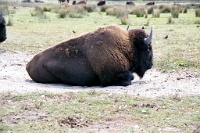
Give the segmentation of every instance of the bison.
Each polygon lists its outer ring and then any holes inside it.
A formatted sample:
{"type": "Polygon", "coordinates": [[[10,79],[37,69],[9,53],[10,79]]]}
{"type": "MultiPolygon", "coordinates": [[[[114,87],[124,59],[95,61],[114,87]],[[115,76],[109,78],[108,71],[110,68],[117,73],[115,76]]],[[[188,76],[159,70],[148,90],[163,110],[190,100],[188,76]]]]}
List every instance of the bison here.
{"type": "Polygon", "coordinates": [[[27,64],[26,69],[31,78],[35,81],[41,83],[64,83],[69,85],[86,86],[110,86],[114,85],[119,86],[128,86],[134,78],[132,73],[134,72],[141,78],[143,77],[146,71],[152,67],[153,63],[153,53],[151,44],[152,36],[152,28],[149,36],[141,29],[135,29],[127,30],[123,29],[116,25],[111,25],[102,27],[92,32],[83,35],[60,43],[41,52],[34,56],[32,60],[27,64]]]}
{"type": "Polygon", "coordinates": [[[6,34],[6,22],[3,16],[3,15],[0,14],[0,42],[2,42],[6,40],[7,39],[6,34]]]}
{"type": "Polygon", "coordinates": [[[149,2],[145,5],[150,6],[156,5],[155,4],[155,2],[149,2]]]}
{"type": "Polygon", "coordinates": [[[72,5],[82,5],[87,4],[87,0],[83,0],[78,2],[77,4],[76,1],[77,0],[74,0],[72,3],[72,5]]]}
{"type": "Polygon", "coordinates": [[[104,0],[100,0],[97,4],[97,6],[102,6],[106,4],[106,1],[104,0]]]}
{"type": "Polygon", "coordinates": [[[35,3],[45,3],[43,1],[39,0],[35,0],[35,3]]]}
{"type": "Polygon", "coordinates": [[[59,3],[61,4],[66,2],[67,1],[68,4],[69,2],[69,0],[58,0],[59,3]]]}
{"type": "Polygon", "coordinates": [[[130,1],[128,1],[127,0],[126,5],[135,5],[134,2],[130,1]]]}
{"type": "Polygon", "coordinates": [[[23,0],[20,2],[24,3],[28,2],[28,3],[33,1],[29,0],[23,0]]]}

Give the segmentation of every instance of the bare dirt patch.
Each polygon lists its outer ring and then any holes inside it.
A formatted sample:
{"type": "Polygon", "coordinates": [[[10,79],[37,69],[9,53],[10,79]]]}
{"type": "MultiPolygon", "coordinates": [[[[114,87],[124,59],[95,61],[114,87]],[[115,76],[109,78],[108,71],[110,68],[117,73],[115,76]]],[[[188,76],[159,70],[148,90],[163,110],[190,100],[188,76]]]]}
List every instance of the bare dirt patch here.
{"type": "Polygon", "coordinates": [[[132,85],[125,87],[114,86],[106,87],[90,87],[70,86],[63,84],[42,84],[33,82],[26,71],[26,66],[27,62],[31,60],[34,55],[20,52],[13,52],[0,50],[0,93],[6,92],[17,93],[22,93],[39,91],[40,92],[44,91],[56,93],[60,93],[72,91],[72,92],[93,90],[100,91],[105,91],[111,93],[125,93],[133,95],[149,97],[154,97],[166,95],[200,95],[200,72],[175,71],[170,73],[163,73],[155,69],[149,70],[141,81],[135,74],[135,78],[132,82],[132,85]]]}
{"type": "Polygon", "coordinates": [[[24,111],[20,113],[11,115],[6,115],[8,116],[4,117],[1,119],[2,123],[9,125],[13,125],[18,124],[21,122],[36,121],[43,120],[41,119],[46,119],[47,117],[47,115],[45,113],[33,111],[27,110],[24,111]]]}

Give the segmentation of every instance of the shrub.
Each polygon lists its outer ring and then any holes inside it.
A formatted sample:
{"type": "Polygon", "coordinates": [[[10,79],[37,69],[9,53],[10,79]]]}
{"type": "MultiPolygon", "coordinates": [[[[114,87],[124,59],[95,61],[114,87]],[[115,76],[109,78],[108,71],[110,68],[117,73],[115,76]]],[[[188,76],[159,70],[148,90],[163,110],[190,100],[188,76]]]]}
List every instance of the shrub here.
{"type": "Polygon", "coordinates": [[[122,17],[120,18],[121,22],[122,25],[127,25],[128,23],[128,19],[125,17],[122,17]]]}
{"type": "Polygon", "coordinates": [[[17,12],[14,10],[9,10],[9,13],[7,14],[15,14],[17,12]]]}
{"type": "Polygon", "coordinates": [[[38,6],[35,6],[35,10],[30,12],[32,17],[36,17],[35,16],[39,18],[40,19],[47,19],[48,18],[46,14],[44,12],[42,8],[38,6]]]}
{"type": "Polygon", "coordinates": [[[96,10],[96,6],[92,5],[85,5],[84,8],[86,11],[90,13],[90,12],[94,12],[96,10]]]}
{"type": "Polygon", "coordinates": [[[200,20],[197,20],[193,23],[196,24],[200,24],[200,20]]]}
{"type": "Polygon", "coordinates": [[[126,9],[122,8],[110,8],[106,10],[106,13],[107,15],[116,16],[118,19],[119,17],[122,23],[123,24],[127,24],[128,20],[128,11],[126,9]]]}
{"type": "Polygon", "coordinates": [[[44,12],[42,8],[38,6],[35,6],[35,11],[38,12],[44,12]]]}
{"type": "Polygon", "coordinates": [[[88,11],[83,7],[85,6],[78,5],[77,6],[73,6],[69,8],[66,9],[69,9],[68,12],[77,13],[83,16],[83,15],[87,15],[88,11]]]}
{"type": "Polygon", "coordinates": [[[117,16],[118,11],[119,12],[117,8],[110,8],[106,10],[106,15],[117,16]]]}
{"type": "Polygon", "coordinates": [[[171,24],[172,22],[172,17],[170,16],[169,15],[167,24],[171,24]]]}
{"type": "Polygon", "coordinates": [[[67,14],[67,11],[65,9],[61,9],[60,11],[59,9],[59,18],[65,18],[67,14]]]}
{"type": "Polygon", "coordinates": [[[146,18],[148,18],[148,14],[146,12],[145,17],[146,18]]]}
{"type": "Polygon", "coordinates": [[[159,11],[162,13],[170,13],[171,11],[171,7],[166,7],[168,8],[165,8],[159,11]]]}
{"type": "Polygon", "coordinates": [[[7,26],[12,26],[13,24],[13,20],[11,16],[9,14],[8,23],[7,21],[7,26]]]}
{"type": "Polygon", "coordinates": [[[154,10],[152,14],[152,17],[157,18],[161,17],[160,16],[160,11],[158,10],[154,10]]]}
{"type": "Polygon", "coordinates": [[[151,7],[147,9],[147,13],[150,14],[152,14],[154,9],[152,8],[154,7],[151,7]]]}
{"type": "Polygon", "coordinates": [[[116,17],[119,18],[124,18],[128,19],[128,12],[125,10],[123,10],[119,11],[119,9],[116,13],[116,17]]]}
{"type": "Polygon", "coordinates": [[[104,5],[100,7],[100,11],[102,12],[106,12],[106,11],[109,7],[105,5],[104,5]]]}
{"type": "Polygon", "coordinates": [[[150,17],[144,25],[145,26],[149,26],[150,21],[150,17]]]}
{"type": "Polygon", "coordinates": [[[74,13],[70,12],[69,17],[72,18],[82,18],[84,16],[78,13],[74,13]]]}
{"type": "Polygon", "coordinates": [[[196,9],[195,12],[196,17],[200,17],[200,9],[196,9]]]}
{"type": "Polygon", "coordinates": [[[58,9],[58,11],[55,10],[56,13],[58,13],[58,17],[60,18],[64,18],[68,16],[68,17],[73,18],[81,18],[85,15],[87,15],[88,11],[91,11],[91,8],[88,6],[74,5],[76,6],[66,6],[60,9],[58,9]]]}
{"type": "Polygon", "coordinates": [[[172,6],[171,14],[173,18],[178,18],[179,16],[180,11],[179,8],[173,7],[172,6]]]}
{"type": "Polygon", "coordinates": [[[160,7],[159,5],[160,13],[170,13],[171,11],[171,7],[167,5],[161,5],[160,7]]]}
{"type": "Polygon", "coordinates": [[[183,13],[187,13],[187,10],[189,9],[185,8],[184,7],[183,13]]]}
{"type": "Polygon", "coordinates": [[[43,10],[45,12],[51,12],[52,8],[50,7],[44,7],[43,10]]]}
{"type": "Polygon", "coordinates": [[[8,6],[0,6],[0,14],[7,15],[9,14],[8,6]]]}
{"type": "Polygon", "coordinates": [[[136,7],[131,10],[133,11],[130,11],[130,14],[133,14],[137,16],[138,17],[144,17],[144,16],[146,13],[144,8],[140,7],[136,7]]]}

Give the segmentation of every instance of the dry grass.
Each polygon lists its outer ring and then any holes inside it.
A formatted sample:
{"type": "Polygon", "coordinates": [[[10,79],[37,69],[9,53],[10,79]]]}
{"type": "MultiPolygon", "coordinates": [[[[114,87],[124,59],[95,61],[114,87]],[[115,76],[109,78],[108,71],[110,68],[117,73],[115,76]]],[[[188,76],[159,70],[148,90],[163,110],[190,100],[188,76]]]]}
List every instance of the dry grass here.
{"type": "Polygon", "coordinates": [[[97,92],[92,90],[92,91],[85,92],[57,94],[45,93],[35,93],[19,95],[15,95],[7,93],[0,94],[0,99],[1,109],[0,114],[1,118],[0,131],[25,132],[48,132],[46,133],[55,132],[95,132],[96,130],[112,132],[152,132],[165,131],[169,128],[176,132],[181,132],[185,133],[199,131],[198,127],[200,119],[199,112],[200,109],[198,105],[200,100],[200,97],[181,97],[176,95],[166,98],[167,97],[162,97],[154,99],[137,97],[126,95],[120,95],[97,92]]]}

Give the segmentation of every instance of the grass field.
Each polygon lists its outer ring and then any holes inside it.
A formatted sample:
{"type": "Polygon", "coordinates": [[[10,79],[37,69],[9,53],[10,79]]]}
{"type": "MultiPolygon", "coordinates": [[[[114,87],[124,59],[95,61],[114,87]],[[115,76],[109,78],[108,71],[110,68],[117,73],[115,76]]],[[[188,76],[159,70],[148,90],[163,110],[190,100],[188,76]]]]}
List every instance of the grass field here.
{"type": "MultiPolygon", "coordinates": [[[[200,132],[200,96],[186,96],[182,97],[178,96],[152,98],[134,97],[126,94],[122,95],[104,93],[93,91],[87,92],[55,94],[46,93],[16,94],[0,93],[0,132],[5,132],[9,131],[18,132],[72,132],[98,132],[102,131],[113,132],[187,132],[195,133],[200,132]]],[[[200,17],[195,17],[195,10],[199,10],[199,6],[195,7],[188,7],[187,13],[179,13],[178,19],[171,17],[171,13],[160,13],[160,17],[155,17],[151,14],[142,17],[138,17],[134,14],[129,13],[137,7],[128,7],[119,3],[114,6],[105,7],[112,11],[117,11],[115,15],[107,15],[108,12],[100,12],[101,9],[93,5],[89,5],[86,10],[81,7],[61,6],[54,2],[45,0],[45,4],[21,4],[17,2],[14,4],[10,1],[6,3],[1,1],[0,9],[4,12],[7,23],[7,38],[6,42],[0,44],[0,50],[15,51],[21,51],[27,53],[34,54],[58,43],[64,40],[76,37],[88,32],[93,31],[100,27],[112,24],[116,24],[126,29],[127,25],[130,25],[130,28],[137,28],[141,29],[144,25],[147,34],[151,26],[153,30],[154,68],[167,72],[179,70],[188,71],[195,71],[200,72],[200,17]],[[67,15],[62,18],[59,17],[63,11],[67,15]],[[44,7],[52,9],[49,11],[44,12],[44,7]],[[163,38],[168,35],[168,39],[163,38]],[[117,8],[119,11],[114,10],[117,8]]],[[[155,7],[155,11],[160,8],[155,7]]],[[[143,5],[143,3],[138,4],[143,5]]]]}
{"type": "Polygon", "coordinates": [[[185,97],[174,96],[168,97],[162,97],[154,99],[138,97],[134,97],[129,95],[122,95],[102,93],[94,91],[88,91],[90,92],[66,93],[62,94],[42,93],[36,93],[20,95],[1,94],[1,105],[2,107],[0,113],[1,121],[5,123],[0,126],[0,131],[27,132],[44,132],[48,133],[55,132],[96,132],[100,131],[105,132],[169,132],[195,133],[199,132],[200,118],[199,112],[200,108],[200,97],[195,97],[191,96],[185,97]]]}

